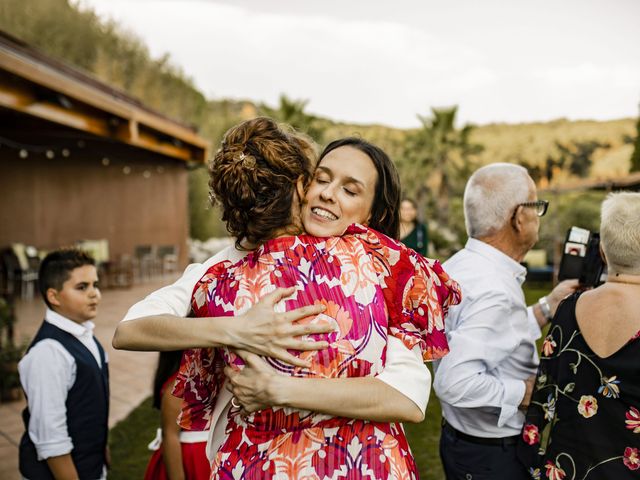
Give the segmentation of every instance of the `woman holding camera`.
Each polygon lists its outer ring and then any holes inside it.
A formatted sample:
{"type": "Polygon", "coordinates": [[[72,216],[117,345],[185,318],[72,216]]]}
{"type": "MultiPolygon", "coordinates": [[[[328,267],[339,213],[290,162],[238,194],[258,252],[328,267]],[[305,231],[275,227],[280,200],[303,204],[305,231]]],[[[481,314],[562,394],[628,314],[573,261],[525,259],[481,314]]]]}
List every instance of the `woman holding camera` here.
{"type": "Polygon", "coordinates": [[[560,304],[542,348],[542,355],[534,392],[523,431],[520,453],[533,478],[568,479],[613,479],[640,478],[640,193],[624,193],[610,194],[603,203],[601,217],[601,247],[608,269],[608,278],[605,284],[595,289],[571,295],[560,304]]]}

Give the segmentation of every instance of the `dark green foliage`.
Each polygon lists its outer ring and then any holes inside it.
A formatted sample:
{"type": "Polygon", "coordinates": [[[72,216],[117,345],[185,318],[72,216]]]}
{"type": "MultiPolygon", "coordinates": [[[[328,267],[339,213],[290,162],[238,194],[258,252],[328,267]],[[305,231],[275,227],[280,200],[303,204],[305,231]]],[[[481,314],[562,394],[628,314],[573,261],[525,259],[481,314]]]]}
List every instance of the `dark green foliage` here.
{"type": "Polygon", "coordinates": [[[582,178],[588,177],[593,161],[593,155],[599,149],[608,149],[612,147],[609,143],[591,140],[587,141],[574,141],[569,144],[565,144],[555,141],[556,156],[548,155],[546,161],[544,171],[538,167],[533,168],[525,162],[521,163],[539,178],[532,176],[536,182],[544,175],[548,182],[552,182],[556,169],[560,170],[567,169],[573,175],[582,178]]]}
{"type": "Polygon", "coordinates": [[[421,207],[428,202],[431,212],[430,216],[435,218],[441,226],[449,226],[450,217],[450,196],[462,194],[466,180],[475,167],[474,157],[482,151],[483,147],[471,141],[470,136],[474,128],[468,124],[461,129],[455,128],[455,121],[457,106],[440,109],[432,108],[430,117],[418,116],[423,126],[419,129],[408,133],[400,165],[402,169],[402,178],[406,194],[415,197],[421,207]]]}

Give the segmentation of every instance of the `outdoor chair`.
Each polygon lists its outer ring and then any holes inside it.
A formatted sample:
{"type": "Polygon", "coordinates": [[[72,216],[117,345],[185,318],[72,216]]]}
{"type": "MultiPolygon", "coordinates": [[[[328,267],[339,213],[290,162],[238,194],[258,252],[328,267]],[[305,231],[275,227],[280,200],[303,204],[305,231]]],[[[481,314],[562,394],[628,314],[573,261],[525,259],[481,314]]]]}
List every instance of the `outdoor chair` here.
{"type": "Polygon", "coordinates": [[[174,273],[177,269],[178,263],[178,247],[174,245],[162,245],[157,248],[156,253],[160,263],[161,268],[161,272],[163,276],[170,273],[174,273]]]}
{"type": "Polygon", "coordinates": [[[30,246],[26,246],[21,243],[15,243],[11,245],[11,249],[17,261],[18,265],[16,273],[18,274],[21,295],[22,299],[28,300],[33,299],[37,284],[40,259],[37,248],[30,246]]]}
{"type": "Polygon", "coordinates": [[[150,245],[137,245],[134,249],[134,254],[133,261],[136,279],[137,281],[141,282],[145,280],[150,280],[154,274],[157,268],[158,262],[155,256],[153,247],[150,245]]]}

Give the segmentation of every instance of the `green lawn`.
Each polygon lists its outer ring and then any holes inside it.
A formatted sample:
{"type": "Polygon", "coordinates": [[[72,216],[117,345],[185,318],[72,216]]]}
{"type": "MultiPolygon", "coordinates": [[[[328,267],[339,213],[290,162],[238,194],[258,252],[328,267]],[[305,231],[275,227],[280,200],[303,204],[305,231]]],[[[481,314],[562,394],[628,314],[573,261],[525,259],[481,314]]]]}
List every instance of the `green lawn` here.
{"type": "MultiPolygon", "coordinates": [[[[110,439],[113,467],[109,474],[109,480],[128,480],[141,479],[151,453],[147,448],[148,443],[155,437],[156,428],[159,424],[159,412],[151,407],[151,400],[147,399],[124,420],[115,426],[111,431],[110,439]]],[[[441,419],[440,414],[440,404],[432,391],[425,420],[419,424],[406,424],[405,428],[411,447],[419,468],[421,478],[428,480],[440,480],[444,479],[438,451],[441,419]]],[[[534,303],[537,299],[549,292],[550,285],[525,285],[525,295],[528,304],[534,303]]]]}

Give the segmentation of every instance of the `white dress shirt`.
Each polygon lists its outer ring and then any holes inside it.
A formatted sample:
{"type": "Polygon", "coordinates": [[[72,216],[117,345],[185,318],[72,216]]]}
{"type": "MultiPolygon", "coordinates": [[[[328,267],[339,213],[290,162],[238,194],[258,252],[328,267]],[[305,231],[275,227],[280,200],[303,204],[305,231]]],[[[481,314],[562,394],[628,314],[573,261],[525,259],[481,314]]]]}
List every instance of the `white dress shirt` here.
{"type": "Polygon", "coordinates": [[[495,248],[472,237],[463,249],[443,264],[446,271],[462,286],[462,303],[449,309],[449,317],[445,323],[450,353],[435,363],[434,389],[441,402],[444,419],[455,429],[476,437],[495,438],[519,435],[524,421],[524,414],[517,409],[525,394],[525,380],[536,373],[539,361],[535,341],[542,334],[531,309],[527,309],[521,286],[526,276],[526,269],[514,260],[495,248]]]}
{"type": "MultiPolygon", "coordinates": [[[[228,260],[235,263],[243,258],[248,252],[237,250],[234,246],[229,246],[201,264],[192,264],[187,267],[181,277],[171,285],[159,289],[131,307],[122,321],[153,315],[170,314],[181,317],[185,317],[191,312],[191,300],[194,287],[210,267],[219,262],[228,260]]],[[[431,376],[428,368],[424,365],[418,346],[412,350],[407,349],[402,342],[394,337],[389,337],[387,345],[387,356],[385,370],[376,377],[411,399],[424,413],[428,402],[431,382],[431,376]]]]}
{"type": "MultiPolygon", "coordinates": [[[[28,433],[36,449],[39,461],[50,457],[68,454],[73,450],[73,445],[67,429],[67,418],[66,403],[68,392],[75,383],[77,367],[74,358],[56,339],[43,339],[33,346],[18,364],[20,380],[26,395],[30,414],[28,433]]],[[[102,366],[98,347],[93,337],[94,323],[90,321],[79,324],[47,308],[45,316],[46,321],[77,338],[91,353],[100,367],[102,366]]],[[[107,478],[104,474],[101,478],[107,478]]]]}

